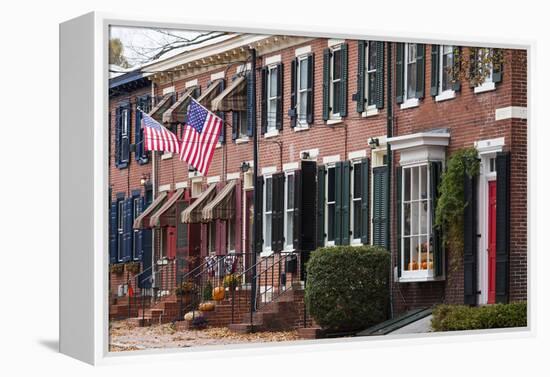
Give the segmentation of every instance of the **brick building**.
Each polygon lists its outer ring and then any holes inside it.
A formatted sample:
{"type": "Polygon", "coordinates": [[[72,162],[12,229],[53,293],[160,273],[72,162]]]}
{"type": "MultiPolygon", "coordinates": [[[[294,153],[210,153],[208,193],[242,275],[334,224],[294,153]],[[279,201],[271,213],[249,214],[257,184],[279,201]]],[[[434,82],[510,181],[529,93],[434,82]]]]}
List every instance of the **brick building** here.
{"type": "Polygon", "coordinates": [[[218,41],[146,66],[112,80],[110,100],[111,128],[110,178],[111,200],[110,254],[112,265],[141,261],[140,273],[132,285],[133,273],[111,272],[111,294],[121,302],[128,290],[156,290],[155,294],[168,297],[189,272],[228,267],[235,274],[247,272],[253,264],[252,223],[258,223],[259,257],[270,269],[257,265],[258,278],[277,282],[260,287],[261,303],[283,294],[290,278],[299,282],[308,253],[318,246],[374,244],[388,248],[392,255],[392,305],[395,313],[443,302],[475,305],[527,299],[527,68],[525,50],[500,49],[501,62],[484,63],[496,50],[484,48],[245,34],[223,35],[218,41]],[[170,153],[144,152],[141,142],[139,107],[181,137],[190,96],[226,120],[207,177],[170,153]],[[481,164],[479,177],[464,183],[468,203],[465,212],[463,260],[451,268],[438,231],[433,226],[438,183],[449,155],[464,147],[476,147],[481,164]],[[259,194],[254,204],[252,166],[252,99],[257,103],[259,194]],[[456,73],[464,60],[477,68],[489,63],[481,82],[473,84],[456,73]],[[255,78],[250,71],[249,47],[257,49],[255,78]],[[251,98],[250,83],[256,81],[256,98],[251,98]]]}

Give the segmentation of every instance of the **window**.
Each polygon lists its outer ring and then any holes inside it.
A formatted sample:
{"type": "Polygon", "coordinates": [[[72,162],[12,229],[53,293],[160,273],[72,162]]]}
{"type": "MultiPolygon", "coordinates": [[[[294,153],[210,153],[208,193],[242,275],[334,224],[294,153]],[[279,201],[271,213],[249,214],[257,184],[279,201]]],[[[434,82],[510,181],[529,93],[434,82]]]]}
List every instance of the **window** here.
{"type": "Polygon", "coordinates": [[[118,224],[117,228],[118,232],[118,239],[117,246],[118,244],[117,257],[120,262],[122,259],[123,249],[124,243],[123,239],[124,227],[124,200],[119,200],[118,203],[118,209],[117,220],[118,224]]]}
{"type": "Polygon", "coordinates": [[[340,46],[338,46],[334,48],[333,47],[332,51],[330,71],[330,101],[331,113],[333,117],[340,117],[340,113],[342,96],[341,89],[342,91],[342,68],[341,64],[342,60],[342,51],[340,46]]]}
{"type": "Polygon", "coordinates": [[[248,131],[247,112],[245,111],[240,111],[238,114],[238,133],[240,133],[236,136],[240,139],[243,139],[248,137],[248,131]]]}
{"type": "Polygon", "coordinates": [[[307,126],[308,86],[308,56],[298,58],[297,64],[297,74],[298,76],[296,81],[297,85],[297,102],[296,106],[297,112],[297,126],[302,127],[307,126]]]}
{"type": "Polygon", "coordinates": [[[352,181],[351,185],[352,189],[351,193],[352,197],[352,207],[351,205],[352,217],[351,215],[352,223],[351,229],[352,231],[352,235],[351,244],[360,244],[361,242],[362,216],[361,212],[362,200],[362,188],[361,184],[362,180],[361,163],[356,161],[353,165],[352,176],[352,181]]]}
{"type": "Polygon", "coordinates": [[[405,72],[405,77],[404,81],[406,86],[405,87],[405,99],[416,98],[417,80],[417,44],[410,44],[406,44],[405,51],[405,58],[404,60],[406,64],[404,74],[405,72]]]}
{"type": "Polygon", "coordinates": [[[264,227],[263,231],[264,249],[266,251],[271,251],[272,237],[272,206],[273,184],[272,177],[270,176],[265,178],[264,187],[264,196],[263,194],[264,201],[263,205],[264,211],[264,222],[263,220],[264,227]]]}
{"type": "Polygon", "coordinates": [[[161,234],[160,239],[160,251],[159,260],[166,258],[168,255],[169,242],[168,241],[168,230],[166,227],[162,227],[160,231],[161,234]]]}
{"type": "Polygon", "coordinates": [[[401,226],[402,274],[403,278],[423,276],[424,277],[433,276],[433,254],[430,243],[431,231],[431,207],[429,170],[428,163],[414,166],[402,168],[402,222],[401,226]]]}
{"type": "Polygon", "coordinates": [[[293,231],[294,222],[293,224],[295,206],[294,199],[295,177],[294,172],[290,172],[286,174],[285,193],[285,199],[284,212],[285,242],[284,246],[285,250],[294,250],[293,242],[294,236],[293,231]]]}
{"type": "Polygon", "coordinates": [[[130,113],[129,109],[126,108],[122,110],[122,125],[121,132],[122,142],[123,146],[129,144],[129,129],[130,117],[130,113]]]}
{"type": "Polygon", "coordinates": [[[197,198],[201,195],[202,191],[202,180],[197,180],[192,182],[192,196],[193,198],[197,198]]]}
{"type": "Polygon", "coordinates": [[[236,237],[240,237],[240,235],[236,234],[235,233],[236,229],[235,228],[235,217],[230,218],[232,219],[227,220],[226,224],[227,226],[227,233],[226,231],[227,237],[226,236],[227,242],[227,251],[230,252],[235,252],[235,243],[236,237]]]}
{"type": "Polygon", "coordinates": [[[452,73],[454,62],[454,50],[453,46],[443,45],[440,49],[440,77],[439,79],[440,83],[439,94],[443,93],[447,91],[453,91],[452,87],[453,81],[452,73]]]}
{"type": "Polygon", "coordinates": [[[377,64],[376,66],[377,58],[377,42],[366,42],[366,55],[367,59],[366,66],[366,73],[365,77],[367,90],[366,93],[366,98],[368,106],[373,106],[376,102],[376,84],[377,64]]]}
{"type": "Polygon", "coordinates": [[[327,245],[331,246],[335,244],[336,225],[335,218],[336,194],[336,181],[335,166],[328,166],[327,171],[326,178],[327,176],[326,190],[326,221],[327,245]]]}
{"type": "MultiPolygon", "coordinates": [[[[133,232],[132,242],[133,258],[138,260],[140,256],[141,250],[139,250],[140,246],[138,243],[139,239],[139,234],[140,230],[138,229],[134,229],[133,232]]],[[[133,202],[133,215],[132,222],[140,215],[141,211],[141,198],[139,197],[134,197],[133,202]]]]}
{"type": "Polygon", "coordinates": [[[267,95],[267,132],[276,130],[276,119],[278,98],[277,97],[277,92],[278,70],[276,65],[268,66],[267,95]]]}
{"type": "Polygon", "coordinates": [[[216,242],[215,244],[216,238],[216,221],[212,221],[208,223],[208,253],[211,254],[215,254],[216,252],[216,242]]]}
{"type": "Polygon", "coordinates": [[[489,60],[492,55],[492,50],[488,48],[480,48],[477,50],[478,58],[477,56],[478,65],[477,69],[478,69],[480,74],[485,75],[485,81],[481,85],[486,83],[490,83],[493,81],[492,74],[492,65],[489,60]]]}

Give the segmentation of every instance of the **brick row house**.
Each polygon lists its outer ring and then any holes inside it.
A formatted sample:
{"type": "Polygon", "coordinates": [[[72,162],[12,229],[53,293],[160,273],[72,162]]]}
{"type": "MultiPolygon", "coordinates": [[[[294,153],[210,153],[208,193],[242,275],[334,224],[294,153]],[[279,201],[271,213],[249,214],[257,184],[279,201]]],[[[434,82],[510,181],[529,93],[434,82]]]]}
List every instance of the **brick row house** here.
{"type": "MultiPolygon", "coordinates": [[[[240,275],[241,283],[250,283],[252,266],[257,278],[258,301],[262,304],[293,293],[297,316],[303,315],[304,266],[311,251],[320,246],[373,244],[387,248],[392,254],[391,299],[393,313],[443,303],[478,305],[527,299],[527,189],[526,50],[502,49],[500,63],[490,63],[481,82],[473,83],[456,74],[458,65],[467,60],[480,67],[495,50],[489,48],[245,34],[229,34],[210,44],[150,64],[111,80],[110,105],[111,144],[110,165],[110,279],[112,319],[125,313],[146,315],[124,298],[139,291],[169,301],[179,283],[202,274],[217,279],[216,286],[226,274],[240,275]],[[225,120],[207,177],[171,153],[144,151],[138,107],[182,137],[190,96],[225,120]],[[439,183],[448,158],[459,148],[476,147],[480,161],[480,176],[465,183],[464,254],[458,266],[449,266],[449,256],[434,225],[439,183]],[[253,181],[253,117],[258,125],[258,179],[253,181]],[[249,47],[257,51],[256,72],[250,72],[249,47]],[[254,222],[258,244],[252,246],[254,222]],[[250,87],[256,84],[256,97],[250,87]]],[[[168,321],[171,312],[165,304],[163,314],[168,321]]]]}

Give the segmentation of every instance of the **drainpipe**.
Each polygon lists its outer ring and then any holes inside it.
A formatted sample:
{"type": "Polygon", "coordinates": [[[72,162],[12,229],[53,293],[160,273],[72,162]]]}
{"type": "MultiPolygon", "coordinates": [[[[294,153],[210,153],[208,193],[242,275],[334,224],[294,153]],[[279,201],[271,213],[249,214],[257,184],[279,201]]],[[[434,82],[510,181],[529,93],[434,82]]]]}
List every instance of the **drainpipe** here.
{"type": "MultiPolygon", "coordinates": [[[[254,101],[252,105],[252,115],[250,118],[252,125],[250,125],[253,130],[253,194],[254,210],[253,233],[252,257],[251,286],[250,309],[250,319],[251,329],[253,333],[253,314],[255,309],[256,293],[256,271],[257,253],[261,252],[257,248],[257,231],[258,223],[256,222],[258,209],[255,204],[259,194],[257,185],[258,169],[258,149],[256,113],[256,101],[254,101]]],[[[256,50],[253,48],[250,49],[251,69],[251,78],[250,82],[252,94],[251,97],[256,99],[256,50]]]]}
{"type": "MultiPolygon", "coordinates": [[[[155,279],[156,266],[155,259],[155,248],[156,242],[155,235],[156,231],[152,228],[151,233],[151,288],[156,284],[155,279]]],[[[155,201],[157,194],[157,181],[156,183],[157,175],[156,167],[157,165],[157,152],[153,150],[151,154],[152,160],[152,169],[151,176],[153,196],[152,200],[155,201]]],[[[151,82],[151,105],[154,106],[156,101],[155,100],[155,86],[154,82],[151,82]]]]}
{"type": "MultiPolygon", "coordinates": [[[[386,205],[387,211],[386,228],[387,230],[385,244],[387,250],[390,250],[390,274],[389,278],[390,284],[389,290],[390,300],[390,318],[393,318],[393,253],[391,253],[391,200],[392,196],[391,183],[392,172],[393,168],[392,163],[392,153],[389,141],[387,144],[387,181],[388,181],[386,197],[387,198],[386,205]]],[[[387,41],[387,122],[387,126],[386,137],[389,138],[393,136],[393,117],[392,72],[393,65],[392,62],[392,51],[393,43],[387,41]]]]}

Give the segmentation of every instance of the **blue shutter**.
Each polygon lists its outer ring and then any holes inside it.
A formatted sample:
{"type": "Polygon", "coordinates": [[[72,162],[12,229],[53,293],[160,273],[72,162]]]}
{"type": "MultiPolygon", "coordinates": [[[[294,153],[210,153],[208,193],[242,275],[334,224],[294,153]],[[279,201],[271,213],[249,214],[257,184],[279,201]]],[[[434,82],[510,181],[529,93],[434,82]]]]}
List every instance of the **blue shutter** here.
{"type": "MultiPolygon", "coordinates": [[[[226,127],[225,116],[225,112],[218,112],[217,115],[223,120],[222,124],[221,131],[219,138],[219,142],[223,145],[226,141],[226,127]]],[[[220,93],[225,89],[225,80],[221,79],[220,85],[218,89],[217,88],[219,94],[220,93]]]]}
{"type": "Polygon", "coordinates": [[[232,140],[236,140],[238,138],[239,134],[239,122],[240,124],[239,117],[239,112],[237,111],[232,111],[232,140]]]}
{"type": "Polygon", "coordinates": [[[350,242],[350,174],[351,166],[349,161],[343,161],[342,163],[341,200],[341,245],[348,245],[350,242]]]}
{"type": "Polygon", "coordinates": [[[268,67],[262,67],[261,70],[261,133],[264,134],[267,130],[268,117],[267,110],[267,92],[268,86],[267,82],[268,78],[268,67]]]}
{"type": "Polygon", "coordinates": [[[132,240],[133,236],[132,221],[133,203],[132,198],[127,198],[129,199],[124,200],[123,209],[123,214],[124,218],[123,225],[123,245],[122,262],[127,262],[131,260],[132,250],[132,240]]]}
{"type": "Polygon", "coordinates": [[[290,127],[292,128],[296,126],[297,122],[297,111],[296,107],[297,103],[297,89],[298,85],[297,80],[298,76],[297,72],[298,66],[298,59],[296,58],[291,61],[291,68],[290,91],[290,108],[288,112],[288,116],[290,117],[290,127]]]}
{"type": "Polygon", "coordinates": [[[498,152],[496,158],[497,185],[496,190],[496,250],[496,303],[507,303],[509,299],[510,271],[510,170],[510,152],[498,152]]]}
{"type": "Polygon", "coordinates": [[[254,127],[256,123],[256,114],[254,105],[256,100],[254,93],[254,88],[256,81],[255,72],[248,72],[246,76],[247,84],[247,115],[246,113],[247,119],[247,136],[253,137],[255,132],[254,127]]]}
{"type": "Polygon", "coordinates": [[[115,264],[117,261],[118,232],[117,228],[118,220],[117,211],[118,213],[118,209],[117,200],[111,202],[110,210],[109,223],[109,259],[111,264],[115,264]]]}
{"type": "Polygon", "coordinates": [[[471,177],[466,174],[464,177],[464,200],[466,204],[464,211],[464,224],[463,235],[464,239],[463,256],[463,283],[464,305],[477,305],[477,284],[478,286],[477,275],[478,244],[477,231],[478,227],[477,220],[478,213],[477,198],[477,177],[471,177]]]}
{"type": "Polygon", "coordinates": [[[375,82],[376,92],[375,96],[376,100],[376,106],[378,109],[383,108],[384,104],[384,58],[385,42],[370,42],[372,43],[376,43],[376,51],[377,55],[376,60],[376,75],[375,82]]]}
{"type": "Polygon", "coordinates": [[[417,59],[416,61],[417,79],[416,98],[420,99],[424,98],[425,92],[425,44],[417,44],[417,59]]]}
{"type": "MultiPolygon", "coordinates": [[[[141,244],[142,252],[141,256],[142,264],[142,273],[140,276],[138,283],[139,288],[151,288],[152,266],[152,232],[149,228],[140,230],[141,238],[141,244]]],[[[150,203],[149,204],[144,196],[141,203],[142,205],[142,212],[146,209],[150,203]]]]}

